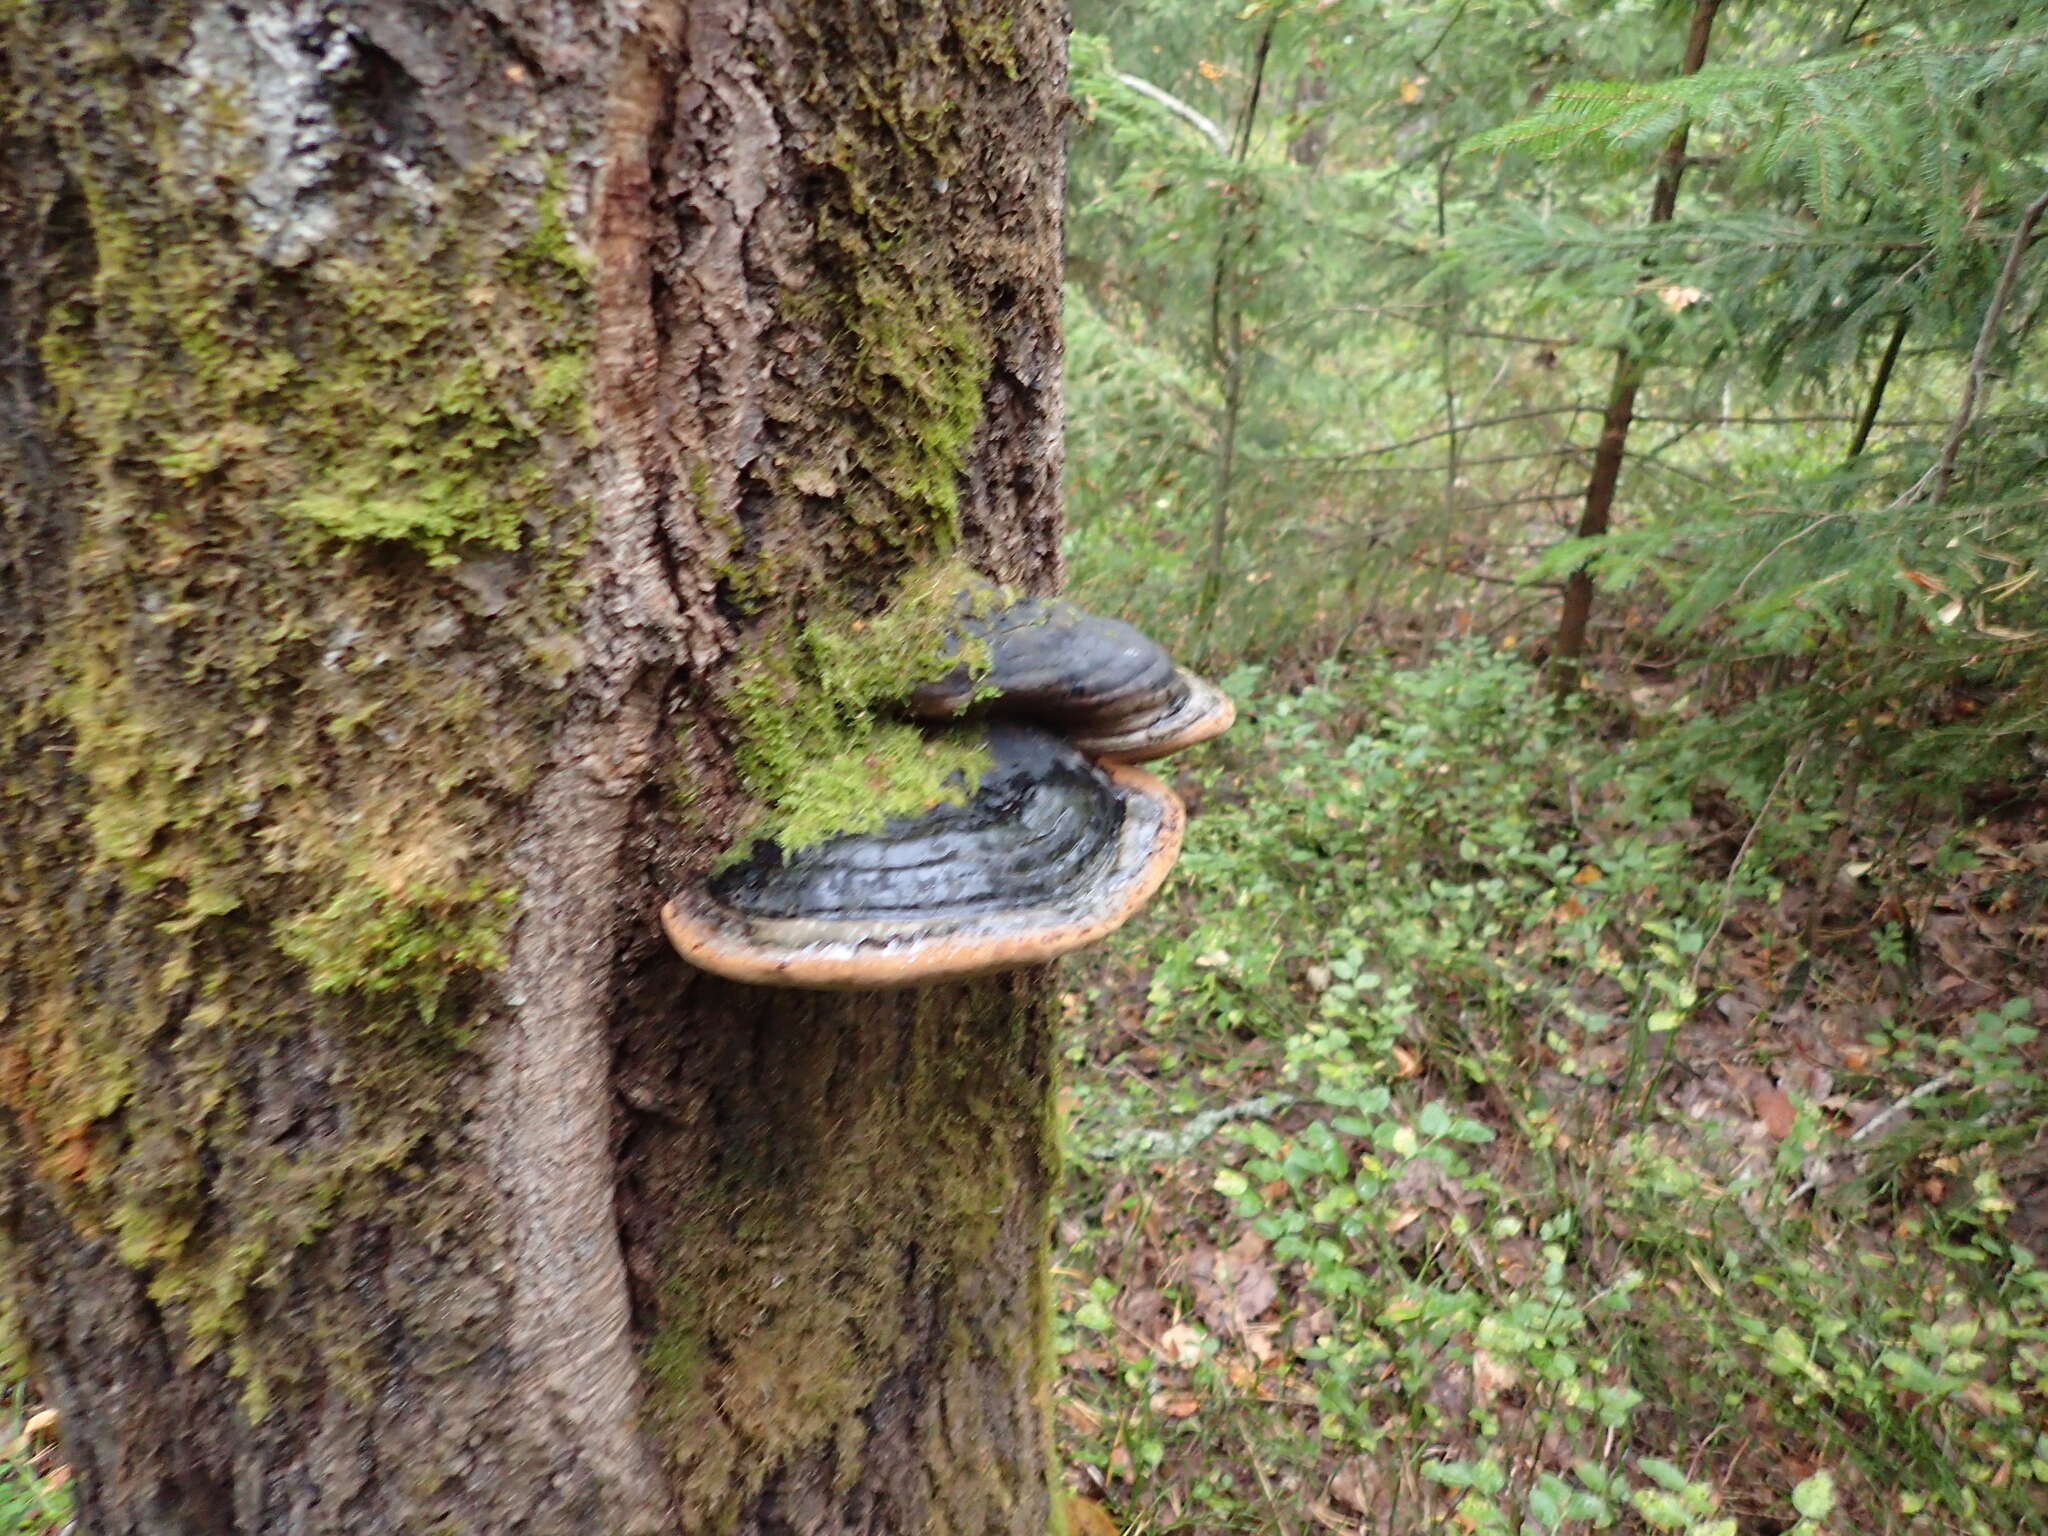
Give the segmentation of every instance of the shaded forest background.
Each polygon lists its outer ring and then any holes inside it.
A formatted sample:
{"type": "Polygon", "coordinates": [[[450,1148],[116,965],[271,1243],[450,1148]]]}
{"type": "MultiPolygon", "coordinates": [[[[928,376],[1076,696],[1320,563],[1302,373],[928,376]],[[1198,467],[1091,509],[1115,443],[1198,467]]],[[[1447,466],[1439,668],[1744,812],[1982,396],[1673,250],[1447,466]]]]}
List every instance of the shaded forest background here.
{"type": "MultiPolygon", "coordinates": [[[[1077,0],[1068,230],[1068,574],[1081,603],[1130,618],[1233,689],[1245,724],[1178,777],[1195,813],[1184,870],[1144,921],[1065,971],[1067,1178],[1058,1240],[1061,1471],[1074,1533],[1679,1531],[1687,1536],[2036,1531],[2048,1514],[2048,1103],[2036,1020],[2048,1009],[2048,816],[2042,809],[2048,382],[2035,332],[2048,294],[2048,28],[2018,5],[1530,0],[1077,0]]],[[[19,1390],[0,1530],[55,1531],[68,1519],[54,1427],[19,1390]]]]}
{"type": "Polygon", "coordinates": [[[2048,843],[2041,798],[2048,393],[2036,332],[2048,285],[2037,225],[2048,189],[2048,30],[2022,6],[1977,4],[1128,3],[1078,5],[1069,214],[1069,578],[1081,601],[1128,615],[1232,683],[1248,721],[1181,780],[1196,808],[1182,877],[1107,963],[1070,966],[1069,1174],[1062,1228],[1065,1470],[1091,1528],[1140,1532],[2023,1532],[2048,1522],[2048,1107],[2038,1047],[2048,843]]]}

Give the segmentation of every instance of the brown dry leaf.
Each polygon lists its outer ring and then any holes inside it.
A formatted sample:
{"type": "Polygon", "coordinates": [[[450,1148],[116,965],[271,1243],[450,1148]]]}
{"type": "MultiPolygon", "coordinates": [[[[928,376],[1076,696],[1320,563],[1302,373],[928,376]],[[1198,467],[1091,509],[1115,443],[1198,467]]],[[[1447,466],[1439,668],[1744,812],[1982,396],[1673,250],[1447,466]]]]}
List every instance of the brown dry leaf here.
{"type": "Polygon", "coordinates": [[[1193,1367],[1202,1357],[1206,1334],[1198,1327],[1184,1321],[1167,1329],[1160,1335],[1155,1353],[1163,1363],[1182,1368],[1193,1367]]]}
{"type": "Polygon", "coordinates": [[[1064,1527],[1071,1536],[1120,1536],[1118,1525],[1099,1501],[1079,1495],[1067,1494],[1064,1500],[1064,1527]]]}
{"type": "Polygon", "coordinates": [[[1101,1413],[1089,1405],[1076,1399],[1063,1397],[1057,1401],[1056,1411],[1061,1419],[1072,1429],[1082,1436],[1092,1435],[1103,1424],[1103,1417],[1101,1413]]]}
{"type": "Polygon", "coordinates": [[[1572,885],[1582,886],[1597,883],[1604,878],[1602,870],[1596,865],[1588,863],[1582,866],[1573,876],[1571,880],[1572,885]]]}
{"type": "Polygon", "coordinates": [[[1201,1406],[1201,1400],[1192,1393],[1163,1390],[1154,1394],[1149,1403],[1153,1410],[1174,1419],[1184,1419],[1199,1413],[1201,1406]]]}
{"type": "Polygon", "coordinates": [[[1332,1477],[1327,1487],[1327,1494],[1330,1501],[1341,1508],[1361,1516],[1374,1513],[1384,1501],[1385,1493],[1384,1479],[1378,1467],[1366,1458],[1360,1457],[1345,1462],[1332,1477]]]}
{"type": "Polygon", "coordinates": [[[1482,1402],[1490,1403],[1502,1393],[1516,1386],[1519,1380],[1519,1372],[1512,1362],[1499,1360],[1484,1349],[1474,1349],[1472,1366],[1474,1390],[1482,1402]]]}
{"type": "Polygon", "coordinates": [[[32,1440],[46,1435],[53,1434],[59,1422],[58,1410],[51,1408],[44,1408],[29,1417],[24,1424],[22,1432],[24,1436],[32,1440]]]}
{"type": "Polygon", "coordinates": [[[1168,1310],[1163,1294],[1155,1287],[1135,1284],[1117,1295],[1110,1308],[1113,1318],[1125,1333],[1149,1345],[1156,1340],[1167,1320],[1168,1310]]]}
{"type": "Polygon", "coordinates": [[[1298,1354],[1317,1344],[1320,1339],[1331,1332],[1335,1326],[1334,1312],[1326,1305],[1316,1304],[1296,1318],[1289,1330],[1289,1348],[1298,1354]]]}
{"type": "Polygon", "coordinates": [[[1752,1106],[1769,1134],[1774,1140],[1782,1140],[1791,1132],[1797,1117],[1797,1111],[1789,1097],[1779,1089],[1768,1088],[1756,1093],[1752,1106]]]}
{"type": "Polygon", "coordinates": [[[1199,1247],[1190,1260],[1189,1273],[1198,1311],[1211,1330],[1226,1337],[1242,1337],[1247,1326],[1264,1314],[1278,1297],[1278,1284],[1264,1259],[1267,1243],[1257,1232],[1247,1229],[1227,1250],[1199,1247]]]}
{"type": "Polygon", "coordinates": [[[1397,1070],[1397,1078],[1408,1079],[1421,1075],[1423,1068],[1420,1060],[1416,1053],[1397,1043],[1390,1048],[1397,1070]]]}

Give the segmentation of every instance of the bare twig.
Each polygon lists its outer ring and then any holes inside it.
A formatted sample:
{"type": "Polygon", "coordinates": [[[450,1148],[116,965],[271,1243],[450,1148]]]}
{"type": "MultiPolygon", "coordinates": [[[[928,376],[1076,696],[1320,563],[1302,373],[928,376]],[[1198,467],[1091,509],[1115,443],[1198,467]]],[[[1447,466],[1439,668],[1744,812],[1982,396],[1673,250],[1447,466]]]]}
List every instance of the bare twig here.
{"type": "MultiPolygon", "coordinates": [[[[1952,1085],[1962,1075],[1960,1069],[1950,1069],[1921,1084],[1880,1112],[1848,1138],[1848,1145],[1853,1146],[1868,1139],[1903,1115],[1917,1102],[1952,1085]]],[[[1815,1192],[1818,1187],[1818,1177],[1808,1177],[1787,1196],[1786,1204],[1792,1204],[1815,1192]]]]}
{"type": "Polygon", "coordinates": [[[1984,382],[2002,318],[2017,285],[2018,274],[2037,223],[2048,210],[2048,192],[2043,192],[2023,213],[2008,248],[2003,268],[1983,321],[1969,367],[1962,398],[1928,486],[1926,498],[1930,510],[1940,505],[1952,479],[1962,442],[1968,431],[1984,382]]]}
{"type": "Polygon", "coordinates": [[[1227,155],[1230,151],[1229,143],[1219,126],[1211,119],[1192,106],[1140,77],[1119,71],[1111,71],[1112,77],[1120,84],[1160,106],[1201,133],[1218,153],[1227,155]]]}

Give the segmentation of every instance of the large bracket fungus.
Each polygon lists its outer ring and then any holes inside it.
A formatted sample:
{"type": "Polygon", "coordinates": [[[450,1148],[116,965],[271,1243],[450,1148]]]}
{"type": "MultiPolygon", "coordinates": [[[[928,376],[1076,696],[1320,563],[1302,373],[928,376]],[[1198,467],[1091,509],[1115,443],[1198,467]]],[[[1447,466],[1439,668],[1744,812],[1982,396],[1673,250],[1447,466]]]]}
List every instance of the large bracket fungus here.
{"type": "Polygon", "coordinates": [[[905,689],[905,709],[934,733],[971,733],[985,746],[988,766],[959,799],[793,849],[764,838],[714,873],[690,879],[661,911],[663,926],[679,954],[703,970],[750,983],[826,989],[884,988],[953,979],[1048,961],[1114,932],[1157,890],[1179,854],[1186,810],[1165,783],[1132,765],[1211,738],[1230,726],[1235,708],[1216,686],[1177,667],[1160,647],[1132,627],[1055,601],[1009,598],[979,585],[963,596],[954,655],[974,655],[941,679],[905,689]]]}
{"type": "Polygon", "coordinates": [[[1148,761],[1219,736],[1235,720],[1234,704],[1214,685],[1175,665],[1164,649],[1130,624],[1092,614],[1058,600],[1025,599],[989,607],[972,593],[963,607],[962,632],[987,649],[986,669],[958,666],[943,678],[919,686],[910,693],[910,711],[924,719],[945,719],[980,710],[1002,717],[1030,720],[1064,735],[1091,756],[1125,762],[1148,761]]]}

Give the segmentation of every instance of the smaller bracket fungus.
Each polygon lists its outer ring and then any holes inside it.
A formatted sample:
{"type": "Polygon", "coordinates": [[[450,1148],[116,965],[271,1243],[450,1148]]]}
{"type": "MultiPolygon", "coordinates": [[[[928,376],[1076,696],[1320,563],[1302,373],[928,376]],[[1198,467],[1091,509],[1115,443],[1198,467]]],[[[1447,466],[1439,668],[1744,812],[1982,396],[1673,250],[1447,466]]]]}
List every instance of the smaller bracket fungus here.
{"type": "Polygon", "coordinates": [[[1128,763],[1159,758],[1219,735],[1235,720],[1235,705],[1213,684],[1177,666],[1163,648],[1128,623],[1095,615],[1058,600],[1025,599],[988,606],[988,588],[971,590],[963,603],[962,632],[987,646],[986,670],[961,667],[912,691],[910,711],[925,719],[945,719],[983,710],[993,715],[1029,720],[1060,733],[1093,758],[1128,763]]]}
{"type": "Polygon", "coordinates": [[[759,841],[745,860],[688,885],[661,911],[665,931],[682,956],[703,970],[745,982],[820,989],[871,989],[953,979],[1047,961],[1111,933],[1152,896],[1179,855],[1186,811],[1170,789],[1142,769],[1095,763],[1073,746],[1039,730],[997,722],[985,731],[991,762],[971,799],[890,820],[878,832],[837,836],[794,851],[759,841]]]}

